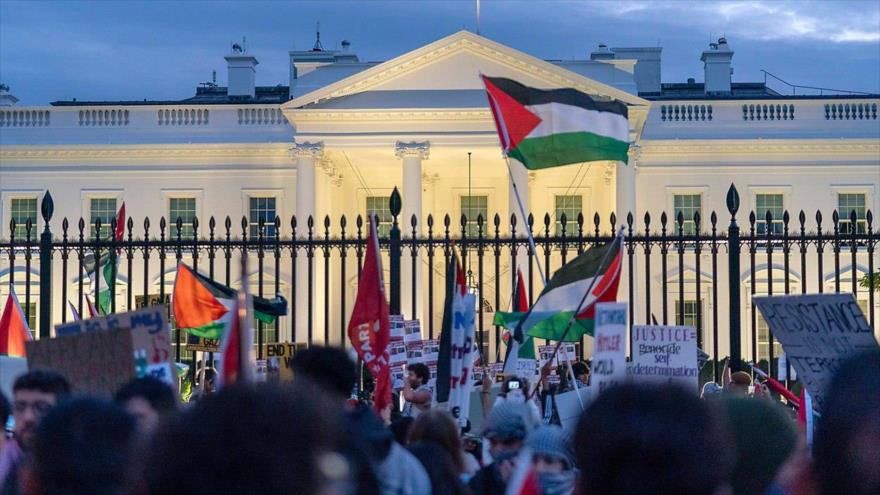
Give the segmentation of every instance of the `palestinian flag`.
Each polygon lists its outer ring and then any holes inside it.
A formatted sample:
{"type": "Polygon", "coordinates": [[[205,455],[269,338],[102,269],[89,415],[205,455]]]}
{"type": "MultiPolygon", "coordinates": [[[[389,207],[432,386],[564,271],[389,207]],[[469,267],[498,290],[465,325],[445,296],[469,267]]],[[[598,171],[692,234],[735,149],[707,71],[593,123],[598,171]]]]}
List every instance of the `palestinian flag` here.
{"type": "MultiPolygon", "coordinates": [[[[233,316],[232,309],[236,299],[237,291],[208,278],[190,269],[187,265],[179,263],[174,288],[172,305],[176,328],[184,330],[195,336],[211,339],[221,339],[233,316]]],[[[273,299],[269,299],[253,296],[254,317],[263,323],[270,324],[274,323],[276,317],[285,315],[287,311],[287,301],[279,294],[273,299]]]]}
{"type": "Polygon", "coordinates": [[[15,293],[14,289],[11,289],[0,319],[0,355],[20,357],[26,357],[26,348],[25,343],[33,339],[27,320],[15,293]]]}
{"type": "Polygon", "coordinates": [[[628,112],[627,106],[618,100],[608,101],[598,101],[586,94],[570,88],[547,90],[531,88],[510,79],[482,76],[502,147],[506,155],[519,161],[527,168],[533,170],[554,167],[568,164],[602,160],[628,161],[629,135],[628,112]]]}
{"type": "Polygon", "coordinates": [[[461,306],[467,291],[467,287],[464,274],[457,255],[453,250],[453,254],[446,263],[445,294],[445,300],[441,327],[436,378],[435,399],[437,403],[449,402],[451,392],[451,379],[453,375],[452,362],[454,358],[453,345],[453,331],[456,306],[461,306]]]}
{"type": "Polygon", "coordinates": [[[504,363],[504,373],[513,375],[517,373],[519,359],[536,360],[534,343],[532,337],[524,334],[521,329],[517,334],[518,323],[525,315],[528,308],[528,304],[522,272],[518,270],[516,283],[514,287],[511,312],[496,312],[493,320],[493,324],[505,327],[508,331],[505,331],[504,340],[507,346],[507,352],[504,363]]]}
{"type": "MultiPolygon", "coordinates": [[[[107,315],[112,313],[112,302],[115,291],[115,284],[118,272],[119,253],[121,248],[102,253],[98,259],[99,267],[95,268],[95,257],[93,253],[85,258],[85,267],[92,285],[91,293],[95,292],[95,283],[97,283],[97,309],[100,314],[107,315]]],[[[122,242],[126,220],[125,203],[123,203],[117,213],[114,233],[114,239],[117,243],[122,242]]]]}
{"type": "Polygon", "coordinates": [[[589,249],[555,272],[535,303],[521,321],[519,330],[523,331],[526,335],[552,340],[562,340],[570,318],[577,312],[575,322],[565,336],[565,341],[572,342],[580,341],[583,335],[593,335],[596,302],[616,302],[622,262],[622,238],[619,234],[614,240],[606,244],[589,249]],[[590,290],[588,297],[584,301],[584,295],[590,290]]]}

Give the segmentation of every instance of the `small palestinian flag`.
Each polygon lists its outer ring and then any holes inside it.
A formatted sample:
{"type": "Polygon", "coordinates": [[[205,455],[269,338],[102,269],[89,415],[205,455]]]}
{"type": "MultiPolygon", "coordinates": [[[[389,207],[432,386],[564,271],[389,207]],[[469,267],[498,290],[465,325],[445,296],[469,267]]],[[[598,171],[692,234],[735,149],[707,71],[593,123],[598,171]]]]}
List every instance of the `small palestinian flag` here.
{"type": "MultiPolygon", "coordinates": [[[[237,291],[208,278],[192,270],[182,262],[178,267],[174,288],[172,304],[176,327],[199,337],[211,339],[221,339],[233,316],[232,311],[237,291]]],[[[270,324],[274,323],[276,317],[285,315],[287,311],[287,301],[279,294],[273,300],[253,296],[254,317],[263,323],[270,324]]]]}
{"type": "Polygon", "coordinates": [[[517,334],[518,324],[526,314],[528,307],[528,302],[522,272],[518,270],[516,283],[514,287],[511,312],[495,312],[493,324],[506,327],[503,339],[507,347],[507,353],[504,362],[504,373],[513,375],[517,373],[519,359],[536,360],[534,342],[532,338],[521,331],[517,334]]]}
{"type": "Polygon", "coordinates": [[[28,322],[15,293],[14,289],[11,289],[6,301],[0,320],[0,355],[19,357],[26,357],[26,342],[34,339],[28,326],[28,322]]]}
{"type": "Polygon", "coordinates": [[[616,302],[622,262],[622,238],[619,234],[614,241],[589,249],[561,268],[555,273],[525,317],[521,321],[521,330],[530,336],[552,340],[563,340],[570,342],[580,341],[583,335],[593,335],[596,302],[616,302]],[[568,323],[577,310],[577,315],[571,329],[565,334],[568,323]],[[580,304],[589,289],[589,296],[580,304]]]}
{"type": "Polygon", "coordinates": [[[586,94],[571,88],[544,90],[528,87],[510,79],[482,76],[502,147],[506,155],[519,161],[527,168],[533,170],[554,167],[568,164],[602,160],[628,161],[629,135],[628,112],[627,106],[618,100],[598,101],[586,94]]]}
{"type": "MultiPolygon", "coordinates": [[[[121,249],[117,249],[101,252],[98,261],[99,265],[97,271],[95,267],[96,263],[95,254],[91,253],[87,255],[84,262],[92,287],[93,294],[97,282],[97,309],[100,314],[107,315],[113,312],[112,303],[118,271],[119,255],[121,249]]],[[[126,220],[125,203],[123,203],[117,213],[115,226],[114,237],[116,243],[122,242],[126,220]]]]}

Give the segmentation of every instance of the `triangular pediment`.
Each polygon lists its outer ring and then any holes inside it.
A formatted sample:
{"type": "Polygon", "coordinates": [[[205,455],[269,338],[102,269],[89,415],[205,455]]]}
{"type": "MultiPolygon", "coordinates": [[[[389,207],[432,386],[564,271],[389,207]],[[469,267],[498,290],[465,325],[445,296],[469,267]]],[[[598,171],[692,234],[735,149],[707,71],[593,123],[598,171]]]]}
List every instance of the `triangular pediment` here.
{"type": "Polygon", "coordinates": [[[483,89],[479,73],[499,77],[509,77],[530,86],[541,88],[571,87],[595,96],[618,99],[631,106],[648,107],[649,102],[630,93],[583,76],[553,64],[467,31],[460,31],[449,36],[318,89],[290,100],[281,107],[285,110],[293,110],[347,96],[372,92],[379,94],[390,94],[403,91],[421,91],[427,94],[460,90],[465,92],[483,89]]]}

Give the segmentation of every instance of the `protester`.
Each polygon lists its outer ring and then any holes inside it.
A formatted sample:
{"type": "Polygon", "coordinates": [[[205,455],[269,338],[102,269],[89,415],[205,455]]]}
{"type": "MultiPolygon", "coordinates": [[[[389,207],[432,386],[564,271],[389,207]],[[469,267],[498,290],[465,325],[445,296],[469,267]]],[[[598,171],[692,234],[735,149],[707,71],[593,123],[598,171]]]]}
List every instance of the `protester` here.
{"type": "Polygon", "coordinates": [[[721,386],[714,382],[711,381],[704,384],[701,393],[701,398],[709,400],[720,398],[723,391],[721,386]]]}
{"type": "Polygon", "coordinates": [[[795,452],[797,437],[793,421],[785,413],[781,405],[762,400],[748,398],[728,397],[720,402],[721,410],[726,421],[730,439],[724,444],[732,446],[735,453],[735,464],[731,476],[731,485],[736,495],[761,495],[767,492],[786,460],[795,452]]]}
{"type": "Polygon", "coordinates": [[[419,460],[429,476],[430,482],[430,494],[435,495],[467,495],[471,493],[459,477],[460,472],[448,450],[442,445],[431,440],[415,442],[408,447],[409,451],[419,460]]]}
{"type": "Polygon", "coordinates": [[[285,494],[318,494],[332,483],[352,484],[348,477],[348,468],[343,457],[333,452],[341,426],[339,410],[325,394],[304,379],[288,387],[270,386],[253,387],[232,385],[201,401],[193,407],[169,418],[155,434],[147,456],[145,474],[148,494],[188,493],[233,494],[238,493],[285,494]]]}
{"type": "Polygon", "coordinates": [[[357,381],[357,372],[356,365],[342,348],[314,346],[300,351],[294,355],[291,365],[295,377],[306,377],[316,384],[333,397],[347,402],[357,381]]]}
{"type": "Polygon", "coordinates": [[[412,417],[404,416],[398,416],[392,420],[389,426],[395,441],[401,445],[406,446],[409,444],[412,427],[415,421],[412,417]]]}
{"type": "Polygon", "coordinates": [[[438,409],[434,409],[420,415],[414,422],[409,437],[409,443],[424,442],[435,442],[446,450],[454,464],[457,476],[467,479],[480,468],[473,456],[464,452],[459,434],[459,427],[449,412],[438,409]]]}
{"type": "Polygon", "coordinates": [[[735,371],[730,376],[730,381],[725,389],[733,395],[744,396],[750,395],[750,388],[752,384],[751,376],[746,371],[735,371]]]}
{"type": "Polygon", "coordinates": [[[490,411],[483,425],[483,435],[489,442],[489,453],[493,459],[492,463],[483,467],[469,480],[468,485],[474,495],[484,495],[502,493],[514,469],[514,460],[522,447],[526,437],[535,425],[534,417],[528,407],[523,402],[503,401],[495,405],[490,411]]]}
{"type": "MultiPolygon", "coordinates": [[[[588,387],[590,373],[590,369],[587,363],[579,361],[572,363],[571,368],[576,380],[578,389],[582,389],[588,387]]],[[[560,391],[564,392],[574,390],[575,387],[570,378],[570,373],[567,364],[560,364],[557,368],[557,373],[560,378],[560,391]]]]}
{"type": "MultiPolygon", "coordinates": [[[[484,418],[487,417],[493,407],[499,404],[507,401],[516,403],[527,404],[530,415],[533,421],[537,421],[541,416],[536,400],[537,396],[533,399],[528,399],[531,392],[529,381],[524,378],[516,376],[507,376],[502,383],[500,391],[495,399],[494,403],[491,403],[490,397],[492,382],[487,373],[484,373],[482,384],[481,396],[484,414],[484,418]]],[[[546,377],[546,375],[549,371],[549,367],[542,368],[542,375],[546,377]]]]}
{"type": "Polygon", "coordinates": [[[639,495],[646,494],[713,495],[726,488],[732,463],[719,420],[710,413],[709,405],[699,399],[695,393],[672,386],[627,385],[610,388],[588,407],[578,424],[575,439],[577,465],[581,471],[578,490],[581,495],[639,495]]]}
{"type": "Polygon", "coordinates": [[[531,451],[533,468],[537,474],[542,495],[571,495],[574,489],[577,474],[570,436],[563,431],[561,427],[554,425],[544,425],[531,432],[526,439],[525,446],[531,451]]]}
{"type": "Polygon", "coordinates": [[[159,424],[161,417],[176,410],[177,405],[173,391],[169,385],[153,377],[145,377],[132,380],[119,389],[116,393],[114,399],[117,404],[121,406],[137,420],[138,428],[141,433],[148,434],[153,432],[159,424]]]}
{"type": "Polygon", "coordinates": [[[0,454],[0,494],[6,495],[19,493],[18,476],[18,469],[32,447],[37,428],[48,412],[70,394],[70,387],[66,379],[56,372],[41,370],[34,370],[19,376],[13,384],[13,415],[15,423],[13,431],[13,439],[7,442],[0,454]]]}
{"type": "Polygon", "coordinates": [[[876,349],[852,358],[842,363],[830,384],[823,403],[822,418],[817,424],[814,447],[815,469],[821,495],[844,493],[854,495],[880,494],[880,456],[878,450],[880,443],[880,352],[876,349]]]}
{"type": "Polygon", "coordinates": [[[22,484],[27,495],[122,495],[133,492],[137,483],[134,458],[134,449],[136,434],[136,420],[115,404],[92,398],[77,398],[60,405],[49,412],[38,427],[33,447],[32,461],[24,471],[22,484]]]}
{"type": "Polygon", "coordinates": [[[403,415],[416,418],[431,407],[433,399],[433,388],[427,383],[430,379],[430,370],[424,363],[414,363],[407,367],[408,373],[404,383],[404,387],[401,393],[406,402],[403,411],[403,415]]]}

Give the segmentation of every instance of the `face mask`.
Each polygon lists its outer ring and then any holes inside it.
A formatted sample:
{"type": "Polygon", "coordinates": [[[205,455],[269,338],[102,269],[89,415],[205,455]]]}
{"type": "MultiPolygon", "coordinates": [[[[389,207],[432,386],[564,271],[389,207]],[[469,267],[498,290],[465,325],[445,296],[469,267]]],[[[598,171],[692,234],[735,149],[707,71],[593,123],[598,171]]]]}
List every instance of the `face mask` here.
{"type": "Polygon", "coordinates": [[[560,473],[538,473],[538,479],[543,495],[572,495],[575,481],[575,470],[570,470],[560,473]]]}

